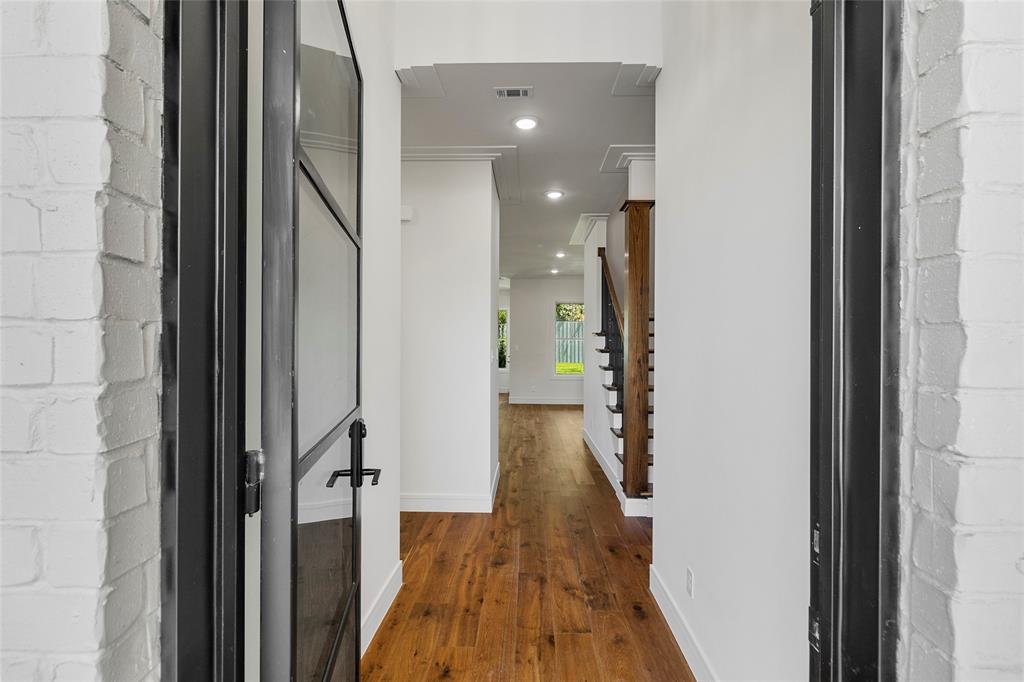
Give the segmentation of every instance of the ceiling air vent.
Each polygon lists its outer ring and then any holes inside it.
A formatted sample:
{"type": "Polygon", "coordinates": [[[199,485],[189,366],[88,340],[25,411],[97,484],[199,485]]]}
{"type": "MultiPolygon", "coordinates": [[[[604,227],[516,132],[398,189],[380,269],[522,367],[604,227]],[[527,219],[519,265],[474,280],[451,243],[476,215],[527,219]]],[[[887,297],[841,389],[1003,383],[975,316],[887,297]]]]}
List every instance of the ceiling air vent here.
{"type": "Polygon", "coordinates": [[[533,86],[523,86],[521,87],[498,87],[494,88],[497,99],[521,99],[530,97],[532,94],[533,86]]]}

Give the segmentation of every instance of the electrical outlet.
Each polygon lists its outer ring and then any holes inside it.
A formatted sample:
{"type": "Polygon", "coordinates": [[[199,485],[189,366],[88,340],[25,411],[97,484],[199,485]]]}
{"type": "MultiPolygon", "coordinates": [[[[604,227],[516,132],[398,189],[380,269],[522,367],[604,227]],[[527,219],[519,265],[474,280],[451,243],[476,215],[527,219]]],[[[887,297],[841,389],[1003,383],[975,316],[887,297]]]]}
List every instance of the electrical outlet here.
{"type": "Polygon", "coordinates": [[[693,572],[691,568],[687,567],[686,574],[686,591],[690,598],[694,598],[694,576],[693,572]]]}

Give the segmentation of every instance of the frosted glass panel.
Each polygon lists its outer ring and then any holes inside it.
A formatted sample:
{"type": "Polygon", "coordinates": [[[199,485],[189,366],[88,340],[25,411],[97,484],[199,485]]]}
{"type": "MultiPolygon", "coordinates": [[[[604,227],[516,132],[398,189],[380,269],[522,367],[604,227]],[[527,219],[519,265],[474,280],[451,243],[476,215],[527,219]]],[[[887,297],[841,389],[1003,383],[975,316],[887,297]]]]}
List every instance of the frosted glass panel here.
{"type": "Polygon", "coordinates": [[[300,142],[352,227],[357,228],[359,84],[337,1],[331,0],[304,0],[299,3],[301,50],[301,87],[300,142]]]}
{"type": "Polygon", "coordinates": [[[300,172],[299,195],[299,227],[297,237],[296,347],[298,433],[299,455],[303,455],[357,406],[357,250],[306,176],[300,172]]]}

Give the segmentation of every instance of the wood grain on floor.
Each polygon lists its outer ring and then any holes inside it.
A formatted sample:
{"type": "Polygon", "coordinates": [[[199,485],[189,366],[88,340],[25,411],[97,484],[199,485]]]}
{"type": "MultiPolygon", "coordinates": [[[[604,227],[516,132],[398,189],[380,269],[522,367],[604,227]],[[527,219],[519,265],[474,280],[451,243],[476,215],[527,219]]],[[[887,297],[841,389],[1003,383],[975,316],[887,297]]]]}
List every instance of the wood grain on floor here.
{"type": "Polygon", "coordinates": [[[690,681],[695,679],[647,587],[651,550],[651,520],[623,517],[615,493],[582,440],[582,412],[579,407],[508,405],[503,397],[500,409],[500,479],[493,514],[407,513],[400,515],[404,584],[361,662],[364,680],[443,680],[690,681]]]}

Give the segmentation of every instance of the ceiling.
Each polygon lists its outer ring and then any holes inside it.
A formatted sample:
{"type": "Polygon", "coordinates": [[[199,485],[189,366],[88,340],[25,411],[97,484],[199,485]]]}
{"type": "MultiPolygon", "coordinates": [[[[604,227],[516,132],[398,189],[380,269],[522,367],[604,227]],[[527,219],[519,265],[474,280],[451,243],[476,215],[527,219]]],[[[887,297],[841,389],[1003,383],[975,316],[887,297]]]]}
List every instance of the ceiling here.
{"type": "Polygon", "coordinates": [[[615,211],[626,195],[626,170],[621,161],[630,149],[654,152],[654,79],[658,73],[650,67],[612,63],[560,64],[456,64],[415,67],[398,71],[403,84],[402,139],[404,159],[491,158],[501,203],[500,274],[506,277],[551,276],[549,270],[556,267],[561,275],[583,273],[583,246],[568,244],[583,214],[615,211]],[[533,86],[531,97],[523,99],[498,99],[493,88],[503,86],[533,86]],[[540,124],[530,132],[517,129],[512,122],[519,116],[535,116],[540,124]],[[562,199],[552,202],[544,193],[553,187],[566,193],[562,199]],[[559,250],[567,253],[564,259],[554,257],[559,250]]]}

